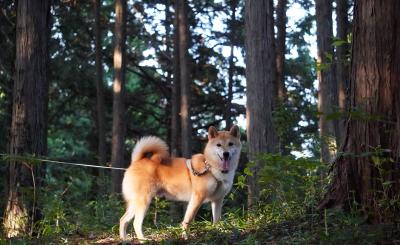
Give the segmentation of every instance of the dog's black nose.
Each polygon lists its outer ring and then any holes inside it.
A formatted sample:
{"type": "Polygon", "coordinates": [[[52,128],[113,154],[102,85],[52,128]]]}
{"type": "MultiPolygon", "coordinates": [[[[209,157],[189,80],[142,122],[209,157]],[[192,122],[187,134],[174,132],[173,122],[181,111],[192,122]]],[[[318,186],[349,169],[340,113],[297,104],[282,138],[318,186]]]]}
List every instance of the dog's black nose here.
{"type": "Polygon", "coordinates": [[[223,155],[224,159],[228,159],[229,157],[229,152],[224,152],[223,155]]]}

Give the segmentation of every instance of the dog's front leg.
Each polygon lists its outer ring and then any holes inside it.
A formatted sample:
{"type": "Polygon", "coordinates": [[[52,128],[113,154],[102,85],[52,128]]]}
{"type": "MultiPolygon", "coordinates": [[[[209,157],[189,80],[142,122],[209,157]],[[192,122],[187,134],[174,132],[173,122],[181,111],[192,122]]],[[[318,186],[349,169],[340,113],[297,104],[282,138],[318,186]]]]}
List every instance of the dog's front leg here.
{"type": "Polygon", "coordinates": [[[220,220],[221,214],[223,203],[223,198],[222,198],[215,200],[211,203],[213,219],[213,224],[215,224],[220,220]]]}
{"type": "Polygon", "coordinates": [[[189,202],[188,205],[182,224],[183,232],[183,237],[185,240],[188,239],[187,233],[187,229],[190,223],[194,218],[197,213],[198,210],[203,202],[205,198],[205,195],[200,193],[193,193],[189,202]]]}

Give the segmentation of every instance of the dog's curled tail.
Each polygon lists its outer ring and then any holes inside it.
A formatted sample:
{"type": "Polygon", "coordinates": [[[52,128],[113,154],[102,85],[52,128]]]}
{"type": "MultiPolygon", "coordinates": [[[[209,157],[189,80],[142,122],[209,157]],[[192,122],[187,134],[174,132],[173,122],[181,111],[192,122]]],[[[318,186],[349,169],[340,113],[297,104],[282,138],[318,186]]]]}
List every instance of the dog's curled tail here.
{"type": "Polygon", "coordinates": [[[137,161],[140,160],[145,157],[145,153],[152,153],[153,155],[157,154],[162,158],[160,159],[165,159],[169,158],[168,146],[167,145],[164,141],[157,137],[153,136],[147,136],[140,139],[135,146],[132,153],[131,160],[132,163],[137,161]]]}

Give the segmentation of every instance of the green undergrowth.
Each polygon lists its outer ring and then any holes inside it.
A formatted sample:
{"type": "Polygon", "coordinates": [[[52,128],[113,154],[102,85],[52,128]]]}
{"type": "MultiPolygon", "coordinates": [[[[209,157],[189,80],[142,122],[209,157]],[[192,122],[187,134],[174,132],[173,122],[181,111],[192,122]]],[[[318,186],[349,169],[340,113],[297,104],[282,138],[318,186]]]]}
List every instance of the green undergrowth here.
{"type": "Polygon", "coordinates": [[[341,244],[373,244],[400,241],[400,226],[395,224],[386,224],[372,225],[367,223],[365,217],[355,213],[345,213],[338,209],[327,210],[326,212],[318,213],[306,213],[293,215],[289,213],[282,212],[280,205],[274,204],[269,204],[252,211],[247,212],[245,216],[240,215],[241,211],[237,211],[231,210],[226,213],[223,220],[214,226],[210,221],[198,221],[192,224],[190,230],[189,240],[184,242],[181,238],[181,229],[177,226],[166,226],[160,225],[159,229],[151,228],[146,229],[146,234],[152,239],[152,243],[159,243],[168,244],[173,243],[208,244],[341,244]]]}
{"type": "MultiPolygon", "coordinates": [[[[307,213],[294,215],[281,213],[280,206],[266,205],[255,210],[247,212],[243,217],[241,210],[228,210],[225,214],[222,221],[215,225],[199,217],[190,227],[189,240],[185,241],[181,237],[182,230],[178,224],[161,223],[156,225],[144,224],[145,235],[150,239],[149,244],[342,244],[375,244],[382,243],[395,244],[400,241],[400,226],[395,224],[386,224],[372,225],[367,223],[365,217],[355,213],[345,213],[338,209],[329,210],[321,213],[307,213]]],[[[13,240],[10,244],[44,244],[48,243],[59,244],[115,244],[119,243],[116,224],[109,229],[84,230],[72,232],[67,234],[60,233],[41,237],[21,240],[13,240]]],[[[1,240],[1,244],[9,244],[10,241],[1,240]]],[[[133,230],[130,226],[129,233],[134,234],[133,230]]],[[[135,238],[131,243],[136,243],[135,238]]]]}
{"type": "MultiPolygon", "coordinates": [[[[249,170],[251,163],[239,170],[232,192],[226,197],[222,220],[214,226],[211,222],[211,209],[209,204],[204,204],[190,227],[188,241],[183,240],[179,220],[172,221],[170,214],[170,202],[163,199],[157,199],[152,203],[144,222],[144,234],[150,239],[148,243],[159,244],[373,244],[400,243],[400,225],[395,223],[374,225],[367,223],[367,217],[355,208],[347,212],[337,209],[323,210],[319,211],[315,209],[330,178],[320,178],[326,167],[317,161],[306,159],[297,159],[275,155],[264,155],[259,158],[265,163],[259,172],[260,199],[256,207],[249,210],[246,206],[246,178],[253,177],[249,170]]],[[[124,211],[124,204],[120,195],[101,194],[101,187],[110,186],[109,178],[96,177],[92,173],[78,169],[54,166],[47,169],[44,181],[47,184],[38,190],[37,201],[42,218],[36,222],[32,233],[23,238],[11,240],[0,239],[0,244],[119,244],[118,231],[119,219],[124,211]]],[[[134,237],[133,228],[131,224],[128,228],[128,233],[134,237]]],[[[179,214],[183,216],[183,208],[179,214]]],[[[138,242],[135,238],[132,243],[138,242]]]]}

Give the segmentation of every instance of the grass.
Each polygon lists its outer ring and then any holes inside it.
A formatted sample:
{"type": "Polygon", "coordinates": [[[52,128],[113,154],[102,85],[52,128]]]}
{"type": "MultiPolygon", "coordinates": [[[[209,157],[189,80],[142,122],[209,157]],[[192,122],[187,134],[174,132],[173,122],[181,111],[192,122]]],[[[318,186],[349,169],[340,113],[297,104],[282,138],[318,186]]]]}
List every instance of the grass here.
{"type": "MultiPolygon", "coordinates": [[[[337,209],[329,210],[325,213],[306,213],[294,215],[286,213],[274,213],[278,210],[269,204],[240,216],[238,211],[232,209],[225,213],[224,220],[213,226],[210,221],[202,220],[200,216],[190,227],[189,240],[185,241],[181,237],[182,230],[179,225],[161,223],[156,226],[148,224],[143,225],[150,244],[400,244],[400,224],[386,224],[372,225],[367,223],[365,217],[355,213],[345,213],[337,209]]],[[[84,233],[77,232],[73,234],[61,234],[31,239],[13,240],[11,244],[111,244],[119,244],[117,223],[110,230],[88,231],[84,233]]],[[[0,240],[0,244],[10,244],[5,240],[0,240]]],[[[129,230],[132,236],[134,231],[130,226],[129,230]]],[[[138,240],[133,240],[134,244],[138,240]]]]}
{"type": "MultiPolygon", "coordinates": [[[[182,231],[178,222],[172,222],[168,211],[170,207],[169,202],[159,199],[153,202],[146,217],[143,227],[150,244],[314,244],[400,244],[400,223],[396,223],[372,225],[367,222],[366,216],[355,208],[348,213],[338,209],[334,209],[317,212],[314,208],[324,192],[324,187],[329,178],[321,182],[320,174],[324,165],[308,159],[295,159],[274,155],[265,155],[263,158],[266,163],[264,168],[260,170],[261,200],[257,208],[246,211],[244,204],[246,197],[246,179],[248,170],[244,169],[242,173],[238,173],[238,178],[231,193],[227,196],[223,211],[223,219],[217,224],[212,226],[210,204],[203,205],[195,221],[190,226],[188,241],[181,239],[182,231]],[[156,216],[157,222],[153,221],[156,216]]],[[[47,185],[38,192],[42,219],[35,224],[35,232],[33,236],[9,241],[0,237],[0,244],[119,244],[118,229],[119,219],[124,212],[122,198],[118,195],[100,195],[92,191],[96,189],[94,177],[85,171],[76,172],[73,168],[48,168],[45,181],[47,185]]],[[[133,228],[131,224],[127,232],[134,236],[133,228]]],[[[133,243],[139,242],[133,238],[133,243]]],[[[106,181],[104,186],[109,186],[106,181]]]]}

